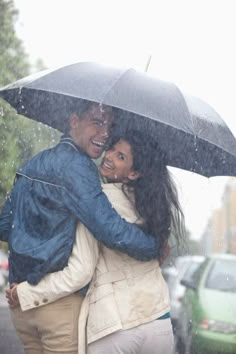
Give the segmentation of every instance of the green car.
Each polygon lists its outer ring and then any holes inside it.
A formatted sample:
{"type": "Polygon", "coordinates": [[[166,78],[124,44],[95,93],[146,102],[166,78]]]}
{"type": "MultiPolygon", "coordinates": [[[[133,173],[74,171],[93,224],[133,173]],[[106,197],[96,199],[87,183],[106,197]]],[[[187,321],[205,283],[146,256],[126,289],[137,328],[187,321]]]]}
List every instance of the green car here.
{"type": "Polygon", "coordinates": [[[187,288],[182,302],[181,313],[181,326],[180,335],[183,346],[182,351],[185,354],[208,354],[206,353],[218,354],[225,353],[236,354],[236,255],[222,254],[208,256],[204,262],[192,273],[191,264],[181,280],[181,284],[187,288]]]}

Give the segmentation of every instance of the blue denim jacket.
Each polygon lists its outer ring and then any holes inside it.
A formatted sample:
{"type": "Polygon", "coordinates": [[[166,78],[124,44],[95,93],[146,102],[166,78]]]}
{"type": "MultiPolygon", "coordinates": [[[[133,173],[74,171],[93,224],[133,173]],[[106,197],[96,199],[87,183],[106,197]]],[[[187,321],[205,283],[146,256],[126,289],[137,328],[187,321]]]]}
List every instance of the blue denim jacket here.
{"type": "Polygon", "coordinates": [[[9,282],[20,282],[26,280],[32,284],[37,284],[46,273],[60,270],[65,267],[72,250],[77,222],[80,221],[85,224],[95,237],[109,247],[128,254],[128,255],[143,261],[158,258],[159,242],[150,235],[146,235],[135,225],[130,224],[120,217],[112,207],[102,190],[96,165],[69,137],[62,137],[60,143],[53,148],[40,152],[21,168],[17,171],[16,180],[10,196],[7,200],[0,216],[0,239],[9,243],[9,262],[9,282]]]}

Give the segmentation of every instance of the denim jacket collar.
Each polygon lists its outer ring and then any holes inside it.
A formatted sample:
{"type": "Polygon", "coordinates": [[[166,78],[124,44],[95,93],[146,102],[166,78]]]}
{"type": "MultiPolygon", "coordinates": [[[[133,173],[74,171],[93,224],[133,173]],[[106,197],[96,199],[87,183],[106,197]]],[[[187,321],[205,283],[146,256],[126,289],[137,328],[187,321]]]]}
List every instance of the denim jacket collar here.
{"type": "Polygon", "coordinates": [[[80,147],[80,146],[75,143],[71,136],[67,135],[62,135],[60,140],[60,144],[67,144],[72,146],[73,148],[81,153],[86,154],[84,155],[88,156],[80,147]]]}

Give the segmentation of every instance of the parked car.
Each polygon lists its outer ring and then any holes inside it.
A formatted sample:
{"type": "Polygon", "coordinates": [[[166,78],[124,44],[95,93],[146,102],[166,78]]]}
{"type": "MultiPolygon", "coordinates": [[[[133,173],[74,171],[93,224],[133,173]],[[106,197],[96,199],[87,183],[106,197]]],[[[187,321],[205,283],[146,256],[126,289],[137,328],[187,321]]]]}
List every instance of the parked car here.
{"type": "Polygon", "coordinates": [[[180,327],[179,321],[182,315],[181,310],[182,301],[185,291],[185,286],[181,285],[181,280],[185,272],[190,266],[194,264],[199,265],[206,259],[202,256],[180,256],[175,259],[174,266],[165,268],[162,271],[164,277],[167,283],[169,288],[171,308],[171,317],[173,328],[175,334],[176,340],[176,345],[177,347],[181,346],[181,342],[179,345],[179,325],[180,327]]]}
{"type": "Polygon", "coordinates": [[[210,353],[214,354],[218,353],[231,354],[236,353],[236,255],[222,254],[209,256],[195,272],[191,274],[190,269],[185,273],[180,283],[186,287],[186,291],[182,302],[181,331],[181,338],[183,343],[185,343],[184,352],[186,354],[194,353],[203,354],[210,353]]]}
{"type": "Polygon", "coordinates": [[[176,268],[177,267],[169,266],[164,268],[163,267],[162,272],[163,276],[167,284],[169,289],[170,297],[172,297],[172,291],[174,291],[173,286],[174,282],[175,284],[176,277],[178,276],[178,272],[176,268]]]}
{"type": "Polygon", "coordinates": [[[2,250],[0,248],[0,277],[1,275],[0,284],[0,288],[2,288],[7,284],[8,280],[9,270],[8,257],[6,253],[2,250]]]}

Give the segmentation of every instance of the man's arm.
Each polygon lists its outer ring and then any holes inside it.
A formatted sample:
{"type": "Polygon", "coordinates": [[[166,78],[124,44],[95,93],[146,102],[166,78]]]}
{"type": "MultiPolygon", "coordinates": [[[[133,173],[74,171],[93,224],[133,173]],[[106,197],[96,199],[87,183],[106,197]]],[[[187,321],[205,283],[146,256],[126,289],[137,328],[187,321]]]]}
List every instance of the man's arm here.
{"type": "Polygon", "coordinates": [[[67,203],[67,207],[72,213],[76,215],[81,222],[84,223],[98,241],[102,242],[106,247],[123,252],[136,259],[144,261],[159,258],[159,240],[143,232],[138,226],[129,223],[119,216],[115,209],[111,205],[106,196],[102,191],[101,185],[95,165],[91,166],[85,164],[79,168],[75,166],[71,165],[69,171],[70,177],[76,175],[76,178],[70,178],[70,182],[66,186],[64,199],[67,203]]]}
{"type": "MultiPolygon", "coordinates": [[[[25,282],[20,284],[7,290],[7,296],[9,304],[13,307],[20,304],[23,311],[47,304],[56,300],[61,297],[65,296],[79,289],[90,281],[91,278],[98,259],[98,242],[92,236],[88,230],[81,222],[77,227],[76,238],[72,253],[69,259],[68,264],[63,270],[46,275],[35,287],[25,282]]],[[[104,188],[106,194],[117,212],[128,221],[133,222],[137,222],[137,216],[131,204],[123,194],[121,190],[113,186],[105,185],[104,188]]]]}

